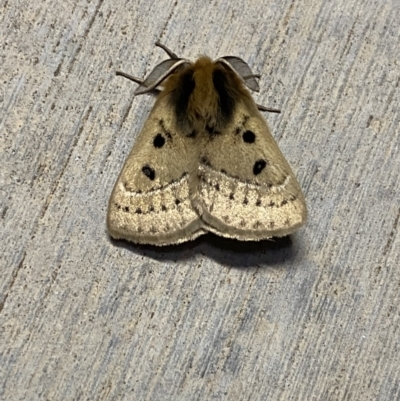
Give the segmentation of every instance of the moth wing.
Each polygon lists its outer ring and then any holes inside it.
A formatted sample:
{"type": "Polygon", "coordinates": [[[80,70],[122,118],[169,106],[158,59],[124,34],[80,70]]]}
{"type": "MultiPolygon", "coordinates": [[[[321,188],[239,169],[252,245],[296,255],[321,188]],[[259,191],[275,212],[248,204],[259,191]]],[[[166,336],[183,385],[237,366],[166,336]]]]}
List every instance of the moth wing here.
{"type": "Polygon", "coordinates": [[[193,179],[197,179],[196,172],[198,161],[197,149],[192,138],[188,138],[179,130],[174,121],[172,112],[166,98],[159,96],[123,167],[114,187],[108,206],[107,221],[108,230],[111,236],[117,239],[125,239],[138,243],[161,245],[180,243],[203,234],[203,223],[192,206],[190,198],[190,189],[193,179]]]}
{"type": "Polygon", "coordinates": [[[198,197],[194,203],[202,213],[202,218],[208,225],[207,229],[219,235],[242,240],[258,240],[290,234],[305,223],[307,215],[305,200],[298,182],[289,165],[272,136],[266,122],[257,109],[253,100],[238,102],[232,121],[223,132],[215,134],[205,140],[200,157],[198,197]]]}

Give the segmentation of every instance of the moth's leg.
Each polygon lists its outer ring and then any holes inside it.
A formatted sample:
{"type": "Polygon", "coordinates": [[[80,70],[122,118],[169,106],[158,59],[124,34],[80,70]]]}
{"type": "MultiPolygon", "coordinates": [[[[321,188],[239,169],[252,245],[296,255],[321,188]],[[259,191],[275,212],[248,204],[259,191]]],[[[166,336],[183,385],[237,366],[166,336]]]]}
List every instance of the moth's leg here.
{"type": "MultiPolygon", "coordinates": [[[[128,74],[121,71],[116,71],[116,75],[118,76],[122,76],[132,81],[141,85],[144,83],[144,80],[128,74]]],[[[161,91],[161,88],[155,87],[157,88],[153,88],[148,92],[153,91],[157,91],[157,92],[161,91]]]]}
{"type": "Polygon", "coordinates": [[[173,52],[165,46],[158,41],[154,44],[157,46],[163,49],[168,55],[171,59],[179,59],[179,57],[173,52]]]}
{"type": "MultiPolygon", "coordinates": [[[[256,104],[258,109],[261,111],[269,112],[274,113],[281,113],[281,110],[273,108],[270,108],[262,105],[256,104]]],[[[251,78],[258,78],[258,79],[262,76],[259,74],[253,74],[242,77],[243,81],[244,80],[251,78]]]]}
{"type": "MultiPolygon", "coordinates": [[[[258,109],[261,111],[276,113],[281,113],[281,110],[273,108],[270,108],[262,105],[256,104],[258,109]]],[[[242,79],[245,80],[251,78],[259,78],[262,76],[259,74],[250,74],[252,75],[243,76],[242,79]]]]}
{"type": "Polygon", "coordinates": [[[121,71],[116,71],[116,75],[118,76],[122,76],[130,80],[139,84],[143,84],[144,82],[145,81],[141,79],[134,76],[128,74],[121,71]]]}
{"type": "Polygon", "coordinates": [[[271,108],[258,104],[256,104],[256,105],[258,109],[258,110],[267,112],[276,113],[281,113],[281,110],[279,109],[271,108]]]}

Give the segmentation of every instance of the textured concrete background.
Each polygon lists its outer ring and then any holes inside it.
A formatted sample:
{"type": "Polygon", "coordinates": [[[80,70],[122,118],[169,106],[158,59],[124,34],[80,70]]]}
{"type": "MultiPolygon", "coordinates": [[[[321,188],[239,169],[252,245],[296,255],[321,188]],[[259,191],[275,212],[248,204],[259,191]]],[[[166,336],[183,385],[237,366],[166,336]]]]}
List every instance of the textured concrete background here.
{"type": "Polygon", "coordinates": [[[400,400],[400,221],[400,98],[400,4],[399,0],[211,1],[182,2],[167,0],[155,2],[87,1],[1,1],[0,5],[0,225],[0,400],[400,400]],[[123,162],[155,99],[150,96],[132,97],[136,85],[115,75],[116,68],[142,77],[166,55],[153,45],[157,38],[184,57],[194,58],[203,52],[213,57],[232,54],[242,57],[262,77],[256,102],[283,110],[281,115],[267,114],[271,129],[304,189],[309,209],[309,224],[287,240],[251,244],[225,240],[209,235],[184,245],[158,249],[110,241],[105,229],[106,205],[123,162]]]}

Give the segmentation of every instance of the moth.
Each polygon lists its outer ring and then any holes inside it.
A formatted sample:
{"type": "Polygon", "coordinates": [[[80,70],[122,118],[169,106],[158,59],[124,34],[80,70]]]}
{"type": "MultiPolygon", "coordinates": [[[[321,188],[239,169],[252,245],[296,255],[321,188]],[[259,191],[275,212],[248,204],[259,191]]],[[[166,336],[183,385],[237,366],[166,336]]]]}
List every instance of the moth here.
{"type": "Polygon", "coordinates": [[[246,88],[259,91],[257,77],[242,59],[231,56],[223,57],[213,61],[204,55],[194,62],[181,58],[160,43],[155,44],[167,52],[170,58],[157,65],[144,81],[123,73],[117,72],[139,83],[135,96],[157,90],[161,91],[128,157],[116,182],[109,201],[107,217],[108,232],[114,239],[123,239],[138,243],[160,245],[179,244],[209,232],[225,237],[246,241],[258,240],[285,236],[293,232],[305,223],[307,215],[306,203],[299,184],[289,165],[272,136],[269,127],[259,110],[276,111],[256,104],[246,88]]]}

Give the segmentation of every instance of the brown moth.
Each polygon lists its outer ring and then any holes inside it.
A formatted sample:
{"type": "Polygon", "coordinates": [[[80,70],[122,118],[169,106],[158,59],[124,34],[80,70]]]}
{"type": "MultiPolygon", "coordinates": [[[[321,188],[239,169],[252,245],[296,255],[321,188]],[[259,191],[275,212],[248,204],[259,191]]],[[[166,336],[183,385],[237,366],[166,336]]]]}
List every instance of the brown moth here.
{"type": "Polygon", "coordinates": [[[221,236],[246,241],[282,237],[293,232],[305,223],[307,215],[305,200],[296,178],[272,136],[265,120],[258,110],[277,111],[259,106],[255,103],[245,85],[254,91],[258,91],[257,75],[252,74],[250,67],[238,57],[223,57],[213,61],[204,55],[194,62],[179,58],[164,46],[157,43],[171,57],[155,67],[145,81],[117,72],[141,84],[134,94],[141,94],[162,88],[152,110],[129,155],[115,185],[109,202],[107,218],[108,231],[112,237],[145,244],[166,245],[181,243],[195,238],[207,232],[212,232],[221,236]]]}

